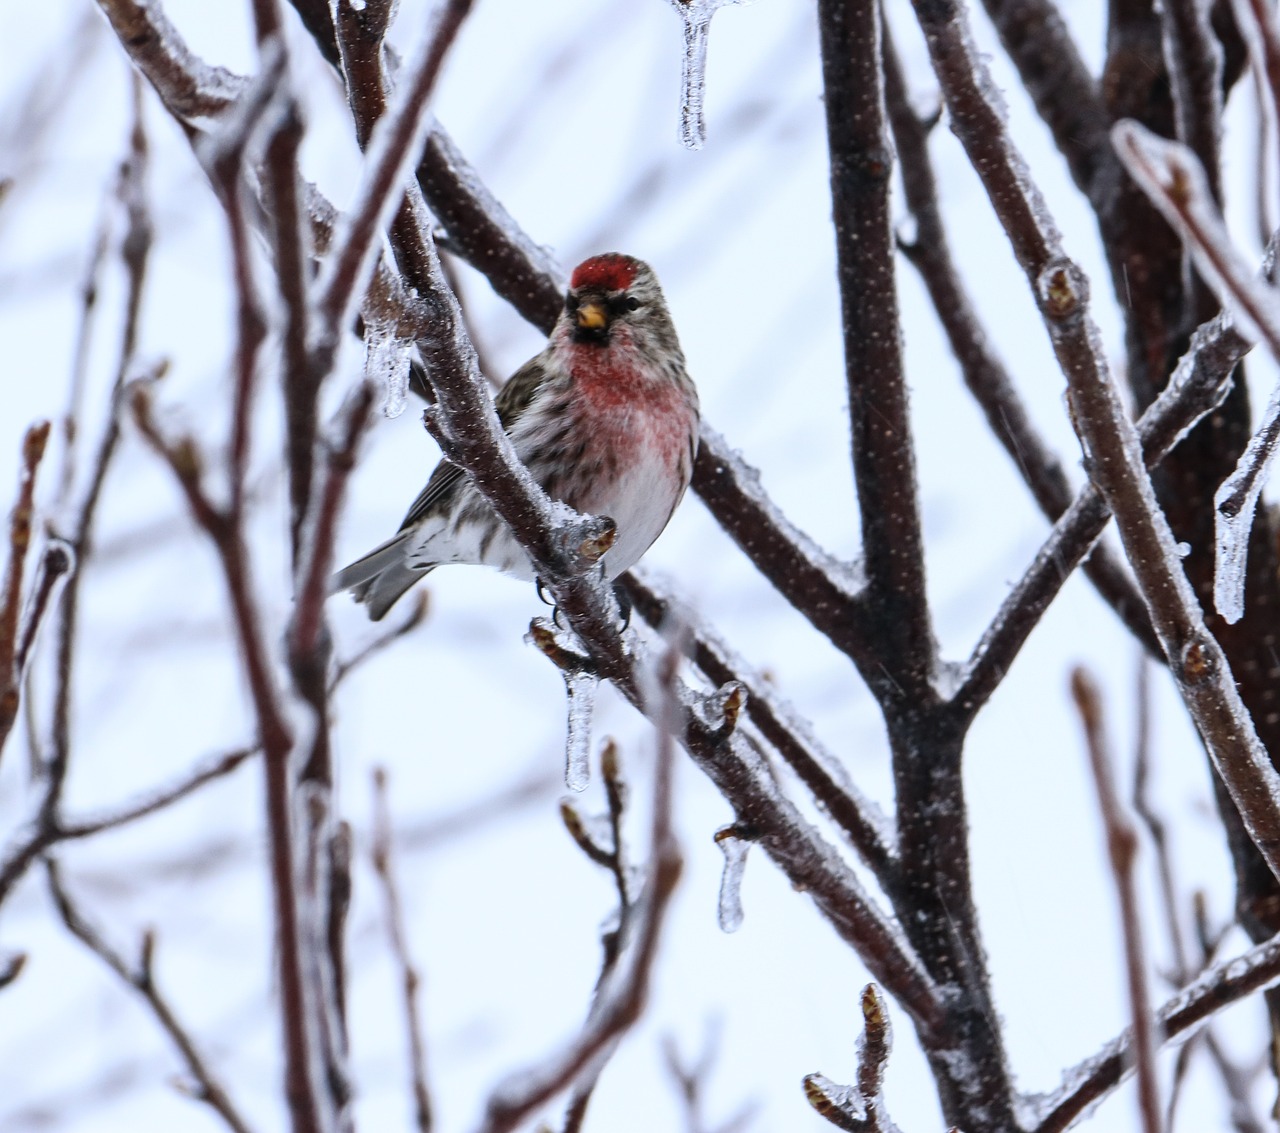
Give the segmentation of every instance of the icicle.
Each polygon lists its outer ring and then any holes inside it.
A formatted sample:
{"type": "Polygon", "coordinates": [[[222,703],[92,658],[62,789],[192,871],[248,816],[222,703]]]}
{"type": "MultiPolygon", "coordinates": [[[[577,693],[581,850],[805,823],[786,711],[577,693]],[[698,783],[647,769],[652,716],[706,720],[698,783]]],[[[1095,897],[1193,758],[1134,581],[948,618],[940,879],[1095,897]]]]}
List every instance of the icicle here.
{"type": "Polygon", "coordinates": [[[406,404],[409,385],[410,369],[409,343],[395,335],[393,324],[366,322],[365,340],[366,348],[365,374],[368,379],[382,386],[384,391],[383,414],[389,418],[395,418],[403,412],[406,404]]]}
{"type": "Polygon", "coordinates": [[[1236,623],[1243,616],[1248,543],[1259,497],[1280,442],[1280,385],[1273,392],[1260,426],[1251,438],[1235,469],[1215,493],[1215,574],[1214,599],[1217,610],[1228,623],[1236,623]]]}
{"type": "Polygon", "coordinates": [[[741,884],[745,869],[746,861],[751,842],[741,837],[737,826],[729,826],[716,833],[715,840],[725,857],[725,864],[719,893],[718,910],[718,921],[720,929],[727,934],[735,932],[740,928],[744,916],[741,898],[741,884]]]}
{"type": "Polygon", "coordinates": [[[575,792],[583,792],[589,784],[589,759],[592,721],[599,680],[594,674],[581,670],[564,674],[567,698],[567,723],[565,780],[567,788],[575,792]]]}
{"type": "Polygon", "coordinates": [[[750,0],[668,0],[684,22],[684,51],[682,61],[682,77],[680,140],[689,150],[701,149],[706,139],[706,129],[703,109],[708,31],[712,17],[718,9],[731,3],[744,3],[750,0]]]}

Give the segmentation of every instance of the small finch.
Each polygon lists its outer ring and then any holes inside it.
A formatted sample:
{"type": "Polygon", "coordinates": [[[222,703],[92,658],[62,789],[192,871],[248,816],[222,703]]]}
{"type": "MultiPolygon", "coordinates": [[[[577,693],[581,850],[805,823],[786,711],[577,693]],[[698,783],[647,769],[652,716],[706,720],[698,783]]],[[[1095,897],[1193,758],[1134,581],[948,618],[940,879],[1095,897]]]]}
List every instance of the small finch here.
{"type": "MultiPolygon", "coordinates": [[[[574,270],[565,303],[546,347],[512,376],[494,399],[497,414],[518,455],[547,494],[581,512],[613,519],[617,529],[615,541],[602,559],[607,577],[612,580],[635,564],[663,531],[689,484],[698,442],[699,403],[658,280],[647,263],[612,252],[587,259],[574,270]]],[[[452,563],[486,564],[523,579],[533,579],[532,564],[509,530],[461,468],[445,460],[439,463],[394,537],[333,576],[332,591],[350,590],[378,621],[413,584],[436,566],[452,563]]]]}

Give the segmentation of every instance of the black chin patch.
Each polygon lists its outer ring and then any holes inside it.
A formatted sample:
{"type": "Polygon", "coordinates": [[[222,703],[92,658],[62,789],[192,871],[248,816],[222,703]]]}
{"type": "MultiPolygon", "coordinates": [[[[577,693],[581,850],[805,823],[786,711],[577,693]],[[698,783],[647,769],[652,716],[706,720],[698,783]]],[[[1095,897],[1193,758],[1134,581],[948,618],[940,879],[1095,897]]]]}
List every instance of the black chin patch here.
{"type": "Polygon", "coordinates": [[[572,333],[573,341],[578,344],[589,344],[603,346],[608,345],[609,335],[609,330],[607,326],[592,328],[575,326],[572,333]]]}

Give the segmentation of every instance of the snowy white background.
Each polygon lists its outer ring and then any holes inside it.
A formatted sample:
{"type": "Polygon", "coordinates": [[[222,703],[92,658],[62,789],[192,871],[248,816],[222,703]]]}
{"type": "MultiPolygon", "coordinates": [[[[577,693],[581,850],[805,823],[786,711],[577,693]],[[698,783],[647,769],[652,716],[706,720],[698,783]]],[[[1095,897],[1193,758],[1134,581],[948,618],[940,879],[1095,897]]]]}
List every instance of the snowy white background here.
{"type": "MultiPolygon", "coordinates": [[[[859,542],[849,459],[814,5],[777,0],[721,11],[712,28],[707,93],[708,146],[690,154],[676,141],[680,24],[662,0],[479,0],[449,60],[434,104],[439,118],[509,212],[567,268],[593,251],[628,250],[660,272],[709,422],[762,471],[765,487],[797,523],[835,553],[851,557],[859,542]]],[[[429,621],[348,681],[338,701],[339,802],[359,841],[349,947],[357,1125],[366,1130],[408,1128],[400,996],[368,857],[372,767],[389,768],[411,942],[423,975],[429,1068],[440,1130],[467,1129],[492,1084],[575,1031],[598,969],[598,927],[613,905],[609,879],[572,845],[558,818],[564,720],[561,678],[521,637],[540,606],[531,588],[478,569],[432,574],[429,621]],[[523,780],[541,784],[529,801],[436,837],[438,822],[523,780]]],[[[1124,1025],[1119,933],[1085,758],[1065,689],[1070,664],[1086,662],[1107,686],[1113,738],[1128,765],[1136,648],[1083,582],[1070,581],[971,733],[966,762],[978,904],[1014,1069],[1024,1090],[1045,1090],[1124,1025]]],[[[830,1128],[804,1104],[799,1079],[810,1070],[850,1080],[864,968],[763,856],[748,864],[743,928],[722,935],[714,916],[722,857],[710,838],[729,808],[687,761],[678,768],[678,812],[686,864],[648,1013],[602,1076],[588,1127],[621,1132],[676,1128],[680,1112],[662,1064],[661,1037],[671,1034],[689,1057],[717,1027],[721,1052],[708,1086],[711,1124],[753,1103],[755,1130],[830,1128]]],[[[198,757],[249,741],[251,726],[212,553],[192,530],[168,474],[129,428],[103,500],[96,561],[85,579],[68,808],[78,815],[177,776],[198,757]]],[[[0,467],[14,466],[23,428],[65,407],[82,275],[129,129],[129,66],[92,3],[52,0],[0,6],[0,174],[15,182],[0,210],[0,467]]],[[[283,1128],[259,769],[253,764],[161,816],[62,852],[68,885],[115,943],[130,954],[143,927],[157,929],[157,976],[257,1129],[283,1128]]],[[[38,869],[0,912],[0,950],[28,953],[24,975],[0,996],[0,1130],[220,1129],[216,1116],[172,1087],[179,1062],[138,1000],[57,924],[38,869]]],[[[911,268],[899,270],[935,625],[947,657],[964,657],[1047,529],[966,392],[911,268]]],[[[887,748],[876,708],[851,667],[775,595],[691,496],[647,560],[802,710],[866,792],[890,804],[887,748]]],[[[156,241],[141,324],[140,360],[170,360],[159,401],[213,451],[224,442],[232,325],[223,217],[183,138],[147,92],[156,241]]],[[[1080,478],[1058,372],[1026,286],[961,151],[943,127],[933,149],[954,244],[981,313],[1042,428],[1080,478]]],[[[1167,682],[1156,679],[1156,796],[1178,829],[1177,864],[1186,887],[1204,886],[1217,919],[1230,915],[1231,877],[1209,808],[1205,762],[1167,682]]],[[[377,427],[356,476],[338,547],[344,562],[391,533],[437,457],[413,409],[377,427]]],[[[1121,340],[1092,221],[981,17],[974,16],[1022,145],[1076,257],[1094,276],[1097,314],[1116,358],[1121,340]]],[[[294,60],[308,107],[304,170],[340,208],[351,197],[360,165],[337,81],[291,18],[294,60]]],[[[253,458],[255,575],[277,634],[288,612],[276,394],[267,384],[253,458]]],[[[255,66],[246,3],[168,0],[163,7],[198,55],[245,74],[255,66]]],[[[537,334],[464,268],[464,299],[485,362],[502,378],[540,347],[537,334]]],[[[931,1085],[904,1015],[891,1005],[897,1040],[886,1083],[890,1110],[904,1131],[942,1128],[931,1085]]],[[[111,261],[98,300],[79,468],[97,440],[117,349],[123,274],[111,261]]],[[[617,737],[638,795],[646,794],[653,740],[646,724],[606,692],[596,730],[617,737]]],[[[11,837],[30,806],[24,745],[16,735],[0,773],[0,845],[11,837]]],[[[927,101],[934,87],[907,4],[890,6],[914,89],[927,101]]],[[[1212,1076],[1193,1073],[1181,1127],[1200,1128],[1223,1112],[1212,1076]]],[[[1250,110],[1229,107],[1228,185],[1250,174],[1250,110]]],[[[331,603],[339,657],[371,637],[361,611],[342,598],[331,603]]],[[[1102,50],[1102,4],[1065,4],[1091,66],[1102,50]]],[[[1101,1106],[1090,1128],[1121,1131],[1137,1126],[1131,1086],[1101,1106]]],[[[1253,1003],[1231,1011],[1230,1044],[1261,1052],[1260,1009],[1253,1003]]],[[[393,37],[405,48],[420,41],[427,5],[404,0],[393,37]]],[[[54,525],[60,446],[52,445],[39,488],[54,525]]],[[[1157,967],[1168,958],[1153,900],[1148,925],[1157,967]]],[[[329,404],[362,363],[354,342],[329,404]]],[[[36,704],[47,705],[48,657],[35,670],[36,704]]]]}

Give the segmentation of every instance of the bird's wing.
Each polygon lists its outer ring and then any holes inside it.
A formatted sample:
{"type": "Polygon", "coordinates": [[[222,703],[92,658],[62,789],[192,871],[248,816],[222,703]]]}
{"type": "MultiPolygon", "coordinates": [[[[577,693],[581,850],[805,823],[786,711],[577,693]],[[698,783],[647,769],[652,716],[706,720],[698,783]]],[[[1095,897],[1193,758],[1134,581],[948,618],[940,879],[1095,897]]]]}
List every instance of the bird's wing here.
{"type": "MultiPolygon", "coordinates": [[[[541,382],[532,379],[542,370],[540,355],[526,363],[505,384],[495,398],[495,410],[504,429],[507,433],[529,404],[541,382]]],[[[434,470],[427,484],[411,506],[402,523],[401,531],[419,522],[445,494],[451,492],[465,474],[460,467],[443,459],[434,470]]]]}
{"type": "Polygon", "coordinates": [[[427,484],[412,504],[403,521],[400,530],[403,531],[419,522],[428,512],[430,508],[455,486],[464,476],[463,470],[458,466],[448,461],[442,460],[435,468],[427,484]]]}

